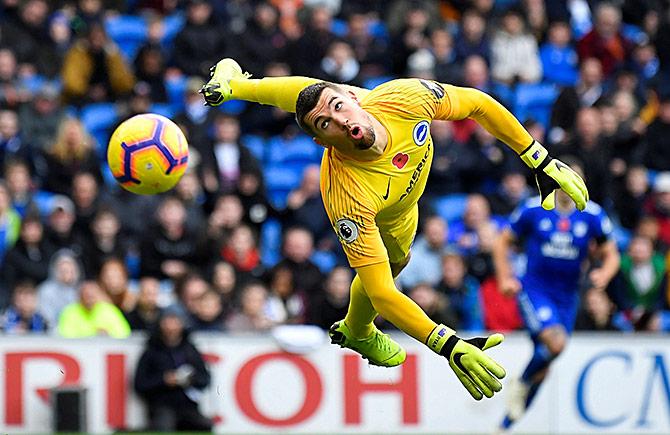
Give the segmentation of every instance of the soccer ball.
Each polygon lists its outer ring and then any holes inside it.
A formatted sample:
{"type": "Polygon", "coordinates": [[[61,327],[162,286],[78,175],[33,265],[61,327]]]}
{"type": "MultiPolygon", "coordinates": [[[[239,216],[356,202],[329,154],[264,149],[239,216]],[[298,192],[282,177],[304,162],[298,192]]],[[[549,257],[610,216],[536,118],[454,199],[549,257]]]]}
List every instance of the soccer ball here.
{"type": "Polygon", "coordinates": [[[188,144],[182,131],[174,122],[167,118],[157,114],[147,113],[134,116],[121,123],[111,136],[107,152],[107,160],[112,174],[120,185],[127,190],[137,194],[151,195],[164,192],[174,187],[187,168],[188,156],[188,144]]]}

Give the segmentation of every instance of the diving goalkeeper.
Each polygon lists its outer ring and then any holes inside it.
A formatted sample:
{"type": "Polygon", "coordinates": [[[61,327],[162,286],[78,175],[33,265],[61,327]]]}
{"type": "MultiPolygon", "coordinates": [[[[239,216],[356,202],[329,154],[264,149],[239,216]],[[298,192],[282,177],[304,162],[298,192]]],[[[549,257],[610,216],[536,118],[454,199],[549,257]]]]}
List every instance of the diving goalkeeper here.
{"type": "Polygon", "coordinates": [[[223,59],[212,69],[211,79],[201,90],[207,104],[215,106],[232,99],[238,99],[272,105],[295,114],[299,126],[326,150],[321,163],[321,192],[328,216],[351,266],[357,273],[351,285],[350,305],[345,319],[332,325],[329,332],[332,342],[356,351],[372,364],[389,367],[402,364],[406,356],[404,349],[387,335],[380,332],[372,323],[378,314],[406,333],[446,358],[460,381],[474,398],[491,397],[502,388],[500,381],[505,375],[504,369],[482,351],[503,342],[502,334],[466,339],[459,338],[448,326],[434,323],[418,305],[395,287],[394,279],[409,261],[410,247],[416,234],[418,218],[418,200],[424,190],[433,157],[433,146],[429,129],[431,120],[456,120],[472,118],[518,153],[535,174],[544,208],[554,208],[555,189],[562,188],[582,211],[589,197],[583,180],[565,164],[549,156],[547,150],[533,138],[505,108],[484,92],[418,79],[402,79],[390,81],[370,90],[326,82],[304,77],[280,77],[251,79],[233,59],[223,59]]]}

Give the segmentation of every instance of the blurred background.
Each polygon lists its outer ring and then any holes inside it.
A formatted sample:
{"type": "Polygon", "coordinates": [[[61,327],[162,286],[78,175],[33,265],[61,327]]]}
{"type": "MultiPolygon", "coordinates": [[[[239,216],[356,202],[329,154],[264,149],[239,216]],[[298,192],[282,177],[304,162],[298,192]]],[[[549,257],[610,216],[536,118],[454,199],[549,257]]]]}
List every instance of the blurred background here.
{"type": "MultiPolygon", "coordinates": [[[[217,60],[231,56],[256,77],[302,75],[369,88],[398,77],[417,77],[481,89],[502,102],[553,155],[575,155],[583,164],[592,200],[601,205],[615,223],[615,237],[625,263],[654,271],[643,279],[626,266],[605,293],[592,291],[587,278],[581,283],[582,301],[575,342],[525,428],[528,433],[668,433],[670,345],[665,334],[670,330],[668,274],[670,238],[670,14],[667,0],[443,0],[439,1],[243,0],[1,0],[0,5],[0,310],[0,366],[4,368],[1,430],[10,432],[143,430],[149,428],[255,433],[280,429],[302,433],[381,433],[490,432],[502,413],[501,401],[475,406],[451,379],[445,365],[416,344],[405,342],[415,356],[401,369],[383,372],[355,366],[361,362],[326,346],[323,337],[297,327],[299,340],[313,340],[314,355],[281,354],[282,325],[313,325],[323,330],[345,315],[352,273],[326,216],[319,191],[320,148],[298,129],[292,115],[271,107],[231,100],[218,108],[205,107],[198,92],[217,60]],[[189,169],[175,189],[166,195],[146,197],[126,193],[117,185],[105,163],[107,140],[120,121],[143,111],[169,116],[182,128],[190,143],[189,169]],[[593,367],[629,377],[618,397],[593,367]],[[390,390],[357,408],[375,380],[390,390]],[[444,383],[431,383],[428,374],[445,371],[444,383]],[[174,360],[180,369],[162,373],[174,360]],[[439,401],[451,409],[440,416],[439,401]]],[[[536,192],[528,171],[515,154],[471,120],[432,123],[435,158],[422,202],[420,227],[411,261],[396,283],[434,319],[467,333],[492,330],[512,333],[508,348],[497,355],[513,369],[529,350],[515,300],[502,297],[492,274],[491,243],[517,205],[536,192]]]]}

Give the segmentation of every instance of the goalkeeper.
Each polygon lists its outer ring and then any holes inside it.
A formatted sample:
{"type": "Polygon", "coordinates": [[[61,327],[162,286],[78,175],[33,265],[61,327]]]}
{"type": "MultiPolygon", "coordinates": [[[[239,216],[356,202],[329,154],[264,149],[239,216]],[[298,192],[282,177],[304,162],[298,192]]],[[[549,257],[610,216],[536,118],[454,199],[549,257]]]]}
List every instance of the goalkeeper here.
{"type": "Polygon", "coordinates": [[[482,351],[502,343],[502,334],[461,340],[449,326],[435,324],[414,302],[395,287],[394,279],[408,262],[418,220],[418,200],[424,190],[433,157],[433,146],[429,128],[431,120],[456,120],[472,118],[515,151],[535,174],[544,208],[554,208],[555,189],[562,188],[582,211],[589,196],[582,179],[565,164],[549,156],[547,150],[533,138],[507,110],[488,95],[475,89],[463,88],[420,79],[400,79],[385,83],[372,90],[330,83],[304,77],[282,77],[251,79],[233,59],[224,59],[212,68],[212,78],[201,90],[207,104],[215,106],[233,98],[272,105],[295,114],[299,126],[326,149],[321,163],[321,192],[329,219],[341,242],[350,264],[357,273],[352,283],[349,308],[345,319],[332,325],[329,331],[332,342],[356,351],[372,364],[389,367],[403,364],[406,355],[401,346],[374,326],[373,321],[378,314],[406,333],[446,358],[460,381],[474,398],[491,397],[502,388],[499,380],[505,376],[505,370],[482,351]]]}

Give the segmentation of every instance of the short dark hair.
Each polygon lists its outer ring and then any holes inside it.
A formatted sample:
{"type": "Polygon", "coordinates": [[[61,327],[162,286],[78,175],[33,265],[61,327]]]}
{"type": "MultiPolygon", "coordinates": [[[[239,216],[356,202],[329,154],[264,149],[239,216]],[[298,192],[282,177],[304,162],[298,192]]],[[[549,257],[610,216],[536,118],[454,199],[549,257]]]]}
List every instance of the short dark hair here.
{"type": "Polygon", "coordinates": [[[315,130],[304,121],[304,117],[315,107],[324,89],[330,88],[340,92],[342,91],[341,87],[334,83],[322,81],[308,86],[300,91],[296,103],[296,120],[301,129],[312,136],[316,136],[315,130]]]}

